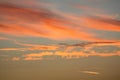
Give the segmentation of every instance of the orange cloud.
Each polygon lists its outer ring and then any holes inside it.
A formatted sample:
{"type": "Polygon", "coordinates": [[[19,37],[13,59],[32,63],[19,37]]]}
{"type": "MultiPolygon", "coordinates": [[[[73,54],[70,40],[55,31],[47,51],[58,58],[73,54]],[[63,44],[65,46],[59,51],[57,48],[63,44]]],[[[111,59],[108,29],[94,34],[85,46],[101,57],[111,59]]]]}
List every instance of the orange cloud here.
{"type": "Polygon", "coordinates": [[[118,20],[113,19],[109,18],[101,17],[94,17],[90,16],[92,17],[89,16],[87,17],[82,18],[81,22],[82,20],[84,26],[84,23],[86,27],[98,30],[111,31],[115,31],[120,32],[120,21],[118,20]]]}
{"type": "Polygon", "coordinates": [[[120,56],[120,51],[119,50],[115,50],[117,51],[107,53],[101,52],[100,53],[93,50],[90,50],[89,47],[92,48],[94,48],[96,46],[104,46],[109,45],[118,46],[118,48],[120,44],[116,42],[92,42],[88,43],[84,43],[71,45],[65,45],[67,48],[67,46],[70,47],[68,46],[72,47],[72,49],[70,52],[69,50],[67,51],[65,50],[61,51],[58,49],[62,46],[61,45],[57,45],[60,46],[54,51],[56,52],[48,52],[48,51],[37,53],[32,53],[24,55],[24,60],[44,60],[44,56],[59,56],[66,59],[70,59],[84,57],[98,56],[99,57],[109,57],[116,56],[120,56]],[[77,47],[77,46],[80,47],[87,49],[89,52],[90,53],[86,53],[84,49],[79,51],[74,51],[73,49],[77,47]]]}
{"type": "Polygon", "coordinates": [[[54,53],[52,52],[48,52],[34,53],[24,55],[24,59],[22,60],[44,60],[45,59],[44,56],[59,56],[66,59],[70,59],[84,57],[96,56],[101,57],[109,57],[116,56],[120,56],[120,52],[119,51],[115,53],[97,53],[92,51],[91,53],[85,53],[81,51],[82,52],[62,52],[58,51],[54,53]]]}
{"type": "Polygon", "coordinates": [[[4,37],[0,37],[0,40],[9,40],[9,39],[4,37]]]}
{"type": "Polygon", "coordinates": [[[45,50],[45,51],[37,53],[31,53],[23,55],[20,57],[14,57],[11,59],[15,61],[16,60],[43,60],[47,58],[44,57],[47,56],[48,58],[47,59],[52,59],[53,58],[54,58],[54,56],[57,56],[58,56],[65,59],[71,59],[83,57],[90,57],[92,56],[105,57],[120,56],[120,52],[119,50],[115,50],[115,52],[113,49],[113,52],[106,53],[102,52],[97,52],[94,50],[91,49],[97,46],[111,46],[120,47],[120,42],[85,42],[77,44],[70,44],[72,45],[66,44],[50,45],[43,45],[27,44],[17,42],[16,44],[18,44],[23,46],[26,48],[1,48],[0,51],[23,51],[27,50],[31,51],[40,50],[45,50]],[[81,48],[81,50],[79,51],[73,50],[76,48],[81,48]],[[52,58],[50,58],[50,56],[53,56],[53,57],[52,58]],[[60,49],[62,48],[63,50],[60,49]]]}
{"type": "Polygon", "coordinates": [[[45,53],[35,54],[37,53],[29,54],[24,55],[24,60],[43,60],[44,55],[45,56],[50,56],[54,54],[51,52],[43,52],[45,53]]]}
{"type": "Polygon", "coordinates": [[[21,59],[18,57],[13,57],[12,59],[13,61],[17,61],[21,59]]]}
{"type": "Polygon", "coordinates": [[[90,40],[99,40],[101,39],[94,38],[94,34],[89,33],[81,30],[77,30],[76,28],[72,27],[72,23],[71,26],[64,26],[64,24],[60,23],[58,22],[60,21],[56,22],[51,20],[45,20],[47,21],[44,26],[45,26],[46,30],[48,29],[49,30],[48,34],[49,32],[48,36],[49,38],[58,39],[76,39],[87,40],[85,39],[90,40]],[[61,35],[62,32],[63,35],[61,35]]]}
{"type": "Polygon", "coordinates": [[[1,24],[0,27],[0,32],[2,33],[14,35],[19,36],[28,36],[26,35],[31,36],[39,36],[45,34],[39,31],[39,33],[37,30],[33,30],[33,29],[22,26],[10,25],[5,25],[1,24]]]}
{"type": "MultiPolygon", "coordinates": [[[[65,14],[55,10],[52,11],[40,5],[39,8],[41,9],[33,9],[30,7],[21,7],[10,3],[8,4],[3,3],[5,4],[0,4],[0,17],[4,20],[0,21],[0,33],[2,33],[17,36],[21,36],[27,37],[25,36],[32,37],[42,37],[57,40],[66,40],[70,39],[77,40],[96,41],[107,41],[106,39],[98,38],[96,36],[100,34],[91,33],[88,29],[102,30],[109,31],[115,31],[119,32],[120,30],[120,26],[119,21],[109,17],[102,17],[100,14],[99,17],[89,17],[91,16],[81,17],[80,20],[77,16],[69,14],[65,14]]],[[[80,6],[84,9],[88,9],[89,11],[88,7],[84,6],[80,6]]],[[[28,2],[27,4],[29,4],[28,2]]]]}
{"type": "MultiPolygon", "coordinates": [[[[81,26],[80,25],[78,29],[78,23],[77,23],[73,21],[73,22],[69,20],[68,19],[69,16],[65,17],[65,15],[63,16],[49,10],[42,7],[39,8],[41,8],[40,10],[36,10],[29,8],[17,7],[19,6],[8,4],[0,4],[0,12],[1,12],[4,14],[0,14],[3,19],[3,21],[0,21],[0,33],[9,34],[9,35],[22,36],[42,37],[43,37],[51,39],[59,40],[64,39],[71,39],[88,40],[93,40],[97,41],[100,40],[104,40],[95,37],[96,35],[86,31],[85,29],[81,28],[81,26]]],[[[76,18],[74,17],[70,18],[75,20],[76,18]]]]}
{"type": "Polygon", "coordinates": [[[106,42],[83,42],[75,44],[66,44],[62,43],[54,45],[44,45],[34,44],[30,44],[18,42],[15,40],[13,40],[15,44],[25,47],[23,48],[19,47],[21,48],[0,48],[0,51],[26,51],[31,50],[29,51],[40,50],[50,50],[57,51],[62,49],[64,52],[71,51],[75,48],[77,47],[82,48],[84,48],[81,50],[85,51],[83,50],[88,50],[97,46],[109,46],[120,47],[120,42],[118,41],[114,41],[108,42],[110,41],[106,42]]]}
{"type": "Polygon", "coordinates": [[[33,45],[32,47],[32,44],[30,48],[30,46],[25,48],[0,48],[0,51],[28,51],[29,49],[29,51],[42,50],[57,50],[58,47],[56,46],[49,46],[41,45],[37,46],[33,45]]]}
{"type": "Polygon", "coordinates": [[[16,48],[1,48],[0,51],[11,51],[20,50],[22,49],[16,48]]]}

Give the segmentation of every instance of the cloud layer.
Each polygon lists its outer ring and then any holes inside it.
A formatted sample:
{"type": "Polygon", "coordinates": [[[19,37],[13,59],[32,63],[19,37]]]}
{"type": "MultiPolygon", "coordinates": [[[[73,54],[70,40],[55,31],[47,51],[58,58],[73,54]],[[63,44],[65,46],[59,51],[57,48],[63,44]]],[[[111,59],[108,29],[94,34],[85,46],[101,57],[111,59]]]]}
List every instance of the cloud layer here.
{"type": "MultiPolygon", "coordinates": [[[[74,9],[78,10],[79,12],[79,9],[81,13],[79,15],[76,11],[76,14],[72,13],[67,13],[63,12],[56,8],[57,7],[53,4],[41,1],[34,0],[26,1],[21,1],[17,0],[17,1],[13,0],[9,1],[8,0],[2,1],[4,0],[0,1],[0,36],[1,34],[0,40],[8,40],[13,41],[13,45],[17,45],[20,46],[16,48],[15,46],[9,47],[0,48],[1,53],[2,52],[8,52],[6,51],[15,52],[23,52],[27,53],[23,55],[23,54],[19,57],[16,56],[11,59],[14,60],[42,60],[46,56],[57,56],[68,59],[74,58],[85,57],[94,56],[105,57],[116,56],[120,56],[120,51],[118,50],[114,50],[110,53],[110,48],[114,49],[115,48],[119,49],[120,47],[120,40],[112,38],[114,36],[109,36],[102,34],[102,32],[111,33],[118,33],[119,36],[120,28],[120,21],[117,17],[116,15],[112,15],[106,14],[104,10],[84,5],[73,5],[74,9]],[[51,44],[53,45],[47,44],[48,45],[40,44],[28,44],[27,42],[23,43],[22,44],[23,39],[21,42],[5,37],[5,35],[9,36],[10,37],[23,38],[21,39],[28,38],[44,38],[49,40],[50,39],[56,41],[60,41],[69,40],[67,41],[74,40],[78,40],[83,42],[73,44],[71,43],[65,43],[51,44]],[[100,50],[96,51],[96,46],[98,50],[98,47],[102,48],[103,52],[100,52],[100,50]],[[109,50],[104,49],[104,47],[109,47],[109,50]],[[86,14],[81,14],[83,12],[86,14]],[[111,40],[108,39],[111,38],[111,40]],[[103,37],[98,37],[101,36],[103,37]]],[[[117,39],[118,38],[120,37],[116,35],[117,39]]]]}
{"type": "Polygon", "coordinates": [[[24,54],[19,55],[21,56],[17,56],[11,57],[11,60],[16,60],[14,61],[23,60],[37,60],[52,59],[50,58],[54,59],[54,57],[60,57],[66,59],[71,59],[83,57],[89,57],[93,56],[100,57],[105,57],[120,56],[120,42],[84,42],[76,44],[65,44],[63,43],[51,45],[42,45],[30,44],[22,43],[15,41],[13,42],[18,45],[22,46],[24,47],[12,48],[1,48],[0,51],[3,52],[3,51],[5,52],[9,51],[9,52],[13,53],[17,51],[19,53],[23,52],[24,54]],[[118,49],[118,50],[116,49],[117,47],[118,49]],[[109,48],[104,48],[107,47],[109,48]],[[95,50],[98,49],[97,51],[95,50]],[[101,51],[102,49],[102,53],[101,51]],[[111,49],[113,50],[110,50],[111,49]],[[47,57],[49,58],[46,58],[47,57]]]}
{"type": "MultiPolygon", "coordinates": [[[[78,17],[73,15],[67,14],[62,13],[59,11],[47,9],[46,7],[42,5],[44,3],[40,2],[42,3],[36,8],[33,8],[22,5],[23,7],[20,6],[12,3],[1,3],[0,6],[0,18],[1,16],[0,25],[0,33],[7,34],[11,35],[18,36],[40,37],[52,39],[57,40],[71,39],[78,40],[101,41],[107,40],[105,39],[99,38],[97,37],[99,34],[92,32],[89,31],[92,30],[97,30],[110,31],[114,31],[118,32],[120,31],[120,27],[119,20],[109,18],[105,18],[100,16],[91,16],[83,15],[86,17],[84,17],[81,15],[78,19],[78,17]]],[[[27,3],[28,6],[31,4],[29,4],[27,3]]]]}

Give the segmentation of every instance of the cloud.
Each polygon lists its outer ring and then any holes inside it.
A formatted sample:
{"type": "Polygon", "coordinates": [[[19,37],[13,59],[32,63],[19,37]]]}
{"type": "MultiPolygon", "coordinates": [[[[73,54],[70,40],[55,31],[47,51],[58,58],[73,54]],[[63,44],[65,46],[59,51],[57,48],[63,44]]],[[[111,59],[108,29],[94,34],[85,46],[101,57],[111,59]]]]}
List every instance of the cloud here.
{"type": "Polygon", "coordinates": [[[31,59],[36,60],[44,60],[45,59],[44,56],[49,56],[47,57],[52,56],[58,56],[62,58],[69,59],[71,59],[83,57],[89,57],[94,56],[98,57],[96,56],[101,57],[109,57],[116,56],[120,56],[120,51],[118,50],[117,50],[113,52],[106,53],[102,52],[97,52],[94,50],[90,50],[93,48],[97,46],[102,46],[100,47],[107,45],[117,46],[120,47],[119,44],[120,46],[119,42],[91,42],[87,43],[83,43],[79,44],[69,45],[65,44],[67,45],[63,44],[62,45],[60,44],[55,46],[57,46],[56,50],[53,51],[55,52],[48,51],[50,52],[46,51],[38,53],[33,53],[25,54],[24,56],[24,60],[33,60],[31,59]],[[61,46],[70,47],[73,47],[69,49],[71,49],[71,51],[67,50],[63,48],[62,47],[63,51],[60,50],[61,46]],[[83,48],[85,48],[79,51],[77,51],[73,50],[77,47],[83,48]],[[87,50],[87,52],[84,51],[87,50]],[[89,45],[89,49],[88,47],[89,45]]]}
{"type": "Polygon", "coordinates": [[[93,71],[92,71],[80,71],[80,72],[93,75],[97,75],[101,73],[93,71]]]}
{"type": "MultiPolygon", "coordinates": [[[[65,13],[55,9],[51,10],[48,6],[53,6],[54,4],[50,5],[52,4],[42,2],[38,3],[36,1],[32,0],[28,1],[24,1],[22,0],[22,2],[18,0],[14,2],[16,0],[12,0],[12,2],[7,0],[9,2],[4,2],[4,1],[0,3],[0,34],[6,34],[11,36],[22,37],[20,38],[26,37],[30,37],[35,38],[33,37],[43,38],[47,38],[55,40],[78,40],[87,41],[89,42],[84,42],[73,44],[68,44],[62,43],[64,44],[50,45],[39,45],[23,43],[18,42],[15,40],[10,39],[2,37],[0,37],[0,40],[10,40],[14,42],[14,44],[21,46],[17,48],[15,47],[0,48],[0,51],[12,51],[10,52],[17,51],[31,51],[30,53],[26,55],[22,55],[23,60],[41,60],[45,59],[42,57],[47,56],[59,56],[68,59],[84,57],[97,56],[101,57],[120,56],[120,51],[116,50],[115,49],[114,53],[110,52],[109,54],[107,53],[99,53],[92,50],[90,50],[94,48],[97,46],[109,46],[120,47],[120,43],[119,40],[109,40],[97,37],[102,34],[90,31],[95,30],[114,32],[120,32],[120,22],[117,18],[116,20],[116,16],[117,15],[113,16],[106,14],[101,14],[101,10],[83,5],[79,5],[78,7],[83,10],[87,10],[89,12],[95,12],[93,16],[83,15],[81,15],[81,13],[79,18],[78,15],[74,15],[70,13],[65,13]],[[32,53],[32,52],[32,51],[43,51],[44,52],[32,53]],[[79,47],[79,50],[74,50],[79,47]],[[97,12],[99,12],[100,11],[99,15],[97,12]]],[[[19,59],[16,57],[14,57],[13,60],[21,60],[21,58],[19,59]]]]}
{"type": "MultiPolygon", "coordinates": [[[[106,53],[99,53],[93,52],[89,53],[85,53],[81,51],[82,52],[74,52],[76,51],[70,52],[65,52],[57,51],[53,53],[54,52],[49,52],[45,51],[47,52],[33,53],[31,53],[23,55],[22,56],[21,60],[45,60],[46,59],[45,56],[47,56],[49,60],[50,59],[52,59],[50,57],[52,56],[56,56],[66,59],[74,59],[84,57],[93,57],[91,56],[96,57],[94,56],[99,57],[109,57],[116,56],[120,56],[120,55],[119,51],[115,53],[108,53],[110,54],[106,53]]],[[[55,58],[53,57],[52,57],[53,59],[55,58]]]]}
{"type": "Polygon", "coordinates": [[[87,17],[82,18],[83,25],[86,24],[85,26],[89,28],[90,28],[98,30],[109,31],[113,31],[120,32],[120,21],[115,19],[108,18],[102,17],[89,16],[85,16],[87,17]]]}
{"type": "Polygon", "coordinates": [[[84,11],[93,12],[93,11],[96,12],[103,12],[103,10],[96,8],[84,5],[78,4],[74,6],[79,9],[84,11]]]}
{"type": "Polygon", "coordinates": [[[101,46],[99,47],[104,46],[109,46],[120,47],[120,42],[118,41],[110,41],[106,42],[108,41],[104,42],[83,42],[75,44],[68,44],[62,43],[50,45],[44,45],[36,44],[32,44],[22,43],[15,40],[9,39],[6,40],[10,40],[14,42],[14,44],[21,46],[22,47],[14,48],[0,48],[0,51],[30,51],[41,50],[45,50],[60,51],[62,48],[62,51],[66,52],[70,50],[73,51],[73,49],[78,48],[76,47],[80,48],[84,48],[81,50],[85,51],[83,50],[88,50],[97,46],[101,46]]]}
{"type": "MultiPolygon", "coordinates": [[[[24,36],[33,37],[42,37],[57,40],[64,40],[68,39],[79,40],[92,40],[96,41],[100,40],[104,40],[105,39],[96,38],[97,35],[89,32],[79,25],[79,23],[76,23],[74,20],[76,19],[77,21],[77,18],[63,15],[62,13],[62,15],[56,12],[54,12],[42,6],[39,6],[39,9],[33,9],[30,7],[22,7],[14,4],[8,3],[6,4],[0,4],[0,17],[4,20],[0,21],[0,33],[2,33],[16,36],[20,37],[24,36]]],[[[78,22],[80,22],[79,20],[78,22]]]]}
{"type": "Polygon", "coordinates": [[[9,40],[9,39],[4,37],[0,37],[0,40],[9,40]]]}
{"type": "Polygon", "coordinates": [[[15,48],[0,48],[0,51],[29,51],[42,50],[54,50],[54,51],[58,49],[59,47],[60,46],[52,45],[40,45],[30,44],[18,43],[20,44],[16,43],[17,44],[22,47],[15,48]],[[23,47],[24,47],[25,48],[21,48],[23,47]]]}
{"type": "MultiPolygon", "coordinates": [[[[58,44],[61,45],[62,50],[65,51],[71,51],[75,49],[76,48],[81,48],[83,52],[84,51],[88,51],[91,52],[91,48],[92,49],[95,47],[103,47],[104,45],[104,47],[107,46],[112,47],[110,46],[117,47],[119,48],[120,46],[120,41],[104,41],[102,42],[83,42],[75,44],[68,44],[62,43],[58,44]]],[[[105,48],[103,48],[103,49],[104,49],[105,48]]]]}
{"type": "MultiPolygon", "coordinates": [[[[79,52],[74,52],[76,51],[70,52],[64,52],[60,51],[52,52],[48,51],[50,52],[46,51],[42,51],[44,52],[36,53],[31,53],[19,56],[19,58],[18,56],[19,60],[44,60],[47,58],[44,58],[45,56],[49,58],[47,59],[52,59],[49,57],[54,56],[52,57],[54,60],[55,56],[56,56],[66,59],[77,59],[83,57],[85,58],[90,57],[107,57],[120,56],[120,51],[116,51],[115,53],[99,53],[92,51],[90,52],[92,53],[86,53],[81,51],[79,52]]],[[[12,59],[13,61],[13,58],[12,59]]]]}
{"type": "Polygon", "coordinates": [[[17,61],[21,59],[18,57],[13,57],[12,59],[13,61],[17,61]]]}
{"type": "Polygon", "coordinates": [[[29,51],[42,50],[56,50],[57,47],[51,46],[43,46],[39,45],[41,46],[30,47],[26,48],[1,48],[0,51],[29,51]]]}
{"type": "Polygon", "coordinates": [[[54,54],[51,52],[44,52],[42,53],[38,54],[40,53],[36,54],[37,53],[28,54],[24,55],[24,60],[43,60],[44,55],[45,56],[50,56],[54,54]]]}
{"type": "MultiPolygon", "coordinates": [[[[8,51],[6,50],[11,50],[15,51],[13,50],[21,51],[19,50],[23,51],[27,50],[29,51],[44,50],[44,51],[36,53],[29,53],[21,55],[20,60],[42,60],[46,59],[45,56],[49,57],[47,58],[50,59],[51,59],[50,56],[57,56],[65,59],[71,59],[85,57],[109,57],[116,56],[120,56],[120,51],[118,50],[113,50],[113,53],[112,51],[108,53],[103,52],[106,51],[104,49],[104,47],[103,49],[104,51],[100,52],[97,52],[93,49],[97,46],[101,46],[99,47],[108,46],[120,47],[120,46],[119,42],[83,42],[83,43],[68,45],[70,44],[66,44],[50,45],[37,45],[31,44],[17,43],[20,45],[28,47],[26,48],[8,48],[0,49],[1,50],[8,51]],[[74,50],[75,48],[79,48],[80,49],[81,47],[81,50],[79,51],[74,50]],[[64,50],[61,50],[61,46],[62,48],[64,50]],[[66,50],[67,49],[69,50],[66,50]]],[[[53,58],[55,57],[51,57],[53,58]]]]}
{"type": "Polygon", "coordinates": [[[91,45],[89,46],[94,45],[100,46],[105,45],[120,45],[120,42],[118,41],[105,41],[107,42],[103,41],[101,42],[83,42],[75,44],[70,44],[72,45],[61,43],[60,44],[60,45],[69,46],[73,46],[77,47],[77,46],[81,47],[85,47],[91,45]]]}
{"type": "MultiPolygon", "coordinates": [[[[45,60],[47,56],[47,59],[51,59],[52,58],[54,59],[56,55],[57,56],[65,59],[74,59],[84,57],[105,57],[120,56],[120,50],[113,49],[112,51],[108,53],[104,52],[106,50],[103,48],[104,51],[100,52],[95,51],[94,48],[99,46],[100,47],[107,46],[111,46],[120,48],[120,42],[84,42],[76,44],[66,44],[62,43],[54,45],[44,45],[32,44],[22,43],[15,41],[15,44],[22,46],[19,48],[1,48],[0,51],[8,51],[12,53],[14,50],[15,52],[18,51],[16,52],[22,51],[27,54],[22,54],[18,57],[19,56],[14,57],[16,56],[12,57],[12,59],[10,59],[15,61],[18,60],[45,60]],[[31,53],[25,52],[27,51],[31,51],[31,53]],[[38,53],[36,53],[33,51],[38,51],[38,53]],[[75,50],[76,48],[80,50],[75,50]],[[23,45],[23,49],[22,47],[23,45]],[[52,55],[53,57],[51,57],[52,55]]],[[[108,48],[107,50],[109,50],[108,48]]]]}
{"type": "Polygon", "coordinates": [[[120,56],[120,50],[114,50],[114,48],[111,52],[107,53],[103,52],[105,51],[104,49],[103,47],[103,49],[104,51],[100,52],[95,51],[94,48],[98,46],[100,47],[107,46],[120,47],[120,46],[119,42],[85,42],[77,44],[66,44],[50,45],[41,45],[29,44],[17,42],[15,43],[18,44],[25,47],[26,48],[1,48],[0,51],[19,51],[17,52],[22,51],[41,51],[37,53],[32,52],[34,53],[31,52],[31,53],[24,52],[27,54],[21,54],[18,58],[18,55],[16,59],[16,57],[14,57],[10,60],[15,60],[13,61],[18,60],[45,60],[47,56],[47,59],[51,59],[52,57],[54,60],[55,56],[56,56],[66,59],[74,59],[84,57],[107,57],[120,56]],[[79,51],[75,50],[76,48],[80,49],[79,51]]]}
{"type": "Polygon", "coordinates": [[[48,19],[53,16],[51,12],[48,10],[41,8],[40,11],[37,11],[29,8],[25,8],[19,7],[15,5],[9,4],[0,4],[0,12],[3,12],[0,14],[3,19],[3,21],[0,21],[0,31],[1,33],[5,33],[14,35],[19,36],[19,35],[24,36],[24,35],[35,36],[41,36],[45,34],[40,30],[41,29],[37,30],[32,27],[34,27],[36,26],[30,27],[29,26],[35,25],[30,23],[35,22],[39,22],[43,21],[44,23],[44,20],[42,20],[47,18],[48,19]]]}
{"type": "Polygon", "coordinates": [[[20,40],[16,40],[11,38],[7,38],[1,37],[0,40],[5,41],[6,45],[8,43],[9,44],[10,42],[11,46],[5,45],[3,48],[1,45],[0,51],[36,51],[36,50],[40,51],[43,50],[41,51],[45,50],[49,51],[48,50],[54,51],[58,49],[60,47],[54,44],[48,45],[40,44],[36,44],[32,43],[34,44],[26,43],[27,42],[22,43],[20,40]],[[16,46],[17,46],[17,47],[16,48],[16,46]]]}

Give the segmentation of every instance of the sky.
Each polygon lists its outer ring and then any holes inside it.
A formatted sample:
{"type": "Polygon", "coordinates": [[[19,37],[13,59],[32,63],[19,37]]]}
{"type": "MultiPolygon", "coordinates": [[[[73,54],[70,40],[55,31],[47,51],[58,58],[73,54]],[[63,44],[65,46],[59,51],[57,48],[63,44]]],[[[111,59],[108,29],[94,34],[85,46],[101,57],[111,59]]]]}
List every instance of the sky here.
{"type": "Polygon", "coordinates": [[[0,80],[119,80],[120,78],[120,47],[120,5],[119,7],[120,0],[0,0],[0,80]]]}

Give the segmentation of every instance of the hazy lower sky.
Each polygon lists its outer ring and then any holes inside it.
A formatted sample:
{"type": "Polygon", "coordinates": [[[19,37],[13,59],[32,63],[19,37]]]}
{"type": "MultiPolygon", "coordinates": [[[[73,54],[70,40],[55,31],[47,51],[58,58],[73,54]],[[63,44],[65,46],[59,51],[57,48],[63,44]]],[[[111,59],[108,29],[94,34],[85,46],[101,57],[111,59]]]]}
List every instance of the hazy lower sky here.
{"type": "Polygon", "coordinates": [[[119,60],[120,62],[120,9],[120,0],[0,0],[0,80],[120,80],[120,65],[119,60]]]}

